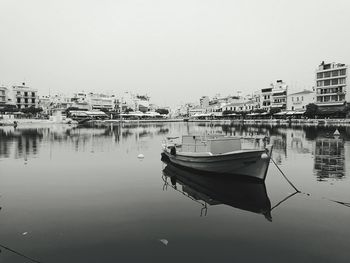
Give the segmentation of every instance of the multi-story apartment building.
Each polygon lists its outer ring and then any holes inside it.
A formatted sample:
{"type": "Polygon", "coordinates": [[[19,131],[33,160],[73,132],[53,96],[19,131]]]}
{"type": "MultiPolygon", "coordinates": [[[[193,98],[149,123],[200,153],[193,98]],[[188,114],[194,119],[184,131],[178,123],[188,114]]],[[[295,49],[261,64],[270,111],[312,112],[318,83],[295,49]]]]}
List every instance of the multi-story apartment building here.
{"type": "Polygon", "coordinates": [[[0,105],[4,105],[7,104],[8,98],[8,89],[6,87],[0,86],[0,105]]]}
{"type": "Polygon", "coordinates": [[[73,98],[70,100],[74,103],[70,106],[75,107],[84,110],[114,110],[115,108],[115,98],[116,97],[103,94],[79,92],[79,93],[74,94],[73,98]]]}
{"type": "Polygon", "coordinates": [[[346,102],[350,102],[350,91],[347,91],[349,85],[348,80],[348,66],[344,64],[338,63],[326,63],[322,62],[316,71],[316,104],[319,106],[326,106],[341,105],[346,102]]]}
{"type": "Polygon", "coordinates": [[[272,108],[278,108],[282,110],[286,110],[287,99],[287,95],[288,85],[281,80],[277,80],[276,83],[271,83],[269,88],[267,88],[261,89],[260,97],[261,95],[260,104],[260,108],[268,111],[272,108]]]}
{"type": "Polygon", "coordinates": [[[311,90],[303,90],[303,91],[290,94],[287,97],[287,110],[290,111],[305,111],[308,104],[316,102],[315,101],[315,92],[311,90]]]}
{"type": "Polygon", "coordinates": [[[25,83],[22,83],[22,85],[12,87],[14,102],[17,106],[17,108],[22,109],[20,108],[35,107],[35,109],[38,105],[38,91],[25,85],[25,83]]]}
{"type": "Polygon", "coordinates": [[[115,98],[116,97],[103,94],[91,93],[89,93],[87,99],[88,97],[88,101],[90,104],[92,109],[105,110],[113,110],[115,107],[115,98]]]}

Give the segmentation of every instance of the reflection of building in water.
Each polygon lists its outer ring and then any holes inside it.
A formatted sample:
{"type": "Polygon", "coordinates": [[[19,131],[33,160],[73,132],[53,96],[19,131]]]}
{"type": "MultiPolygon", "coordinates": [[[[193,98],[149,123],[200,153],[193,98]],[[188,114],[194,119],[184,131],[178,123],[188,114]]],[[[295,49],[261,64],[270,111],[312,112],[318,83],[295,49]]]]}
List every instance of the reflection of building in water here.
{"type": "Polygon", "coordinates": [[[306,139],[305,131],[303,130],[287,130],[288,143],[290,147],[288,150],[298,153],[312,153],[313,143],[307,140],[306,139]]]}
{"type": "Polygon", "coordinates": [[[344,144],[344,140],[337,138],[317,138],[315,144],[315,163],[314,168],[318,179],[322,180],[326,178],[335,178],[340,179],[344,177],[345,173],[345,165],[344,144]]]}
{"type": "Polygon", "coordinates": [[[37,129],[29,129],[22,131],[14,130],[12,129],[7,131],[1,130],[0,135],[0,158],[4,157],[6,158],[11,157],[13,153],[15,158],[26,158],[31,155],[36,155],[38,150],[38,145],[43,137],[43,133],[38,131],[37,129]]]}

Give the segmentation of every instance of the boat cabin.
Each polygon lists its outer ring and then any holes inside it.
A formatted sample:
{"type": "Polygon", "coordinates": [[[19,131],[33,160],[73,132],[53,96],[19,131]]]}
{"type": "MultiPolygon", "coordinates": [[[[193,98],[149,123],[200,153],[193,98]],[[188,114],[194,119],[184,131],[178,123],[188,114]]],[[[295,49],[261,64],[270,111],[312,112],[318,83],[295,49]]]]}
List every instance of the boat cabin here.
{"type": "Polygon", "coordinates": [[[241,142],[240,138],[236,137],[226,137],[223,135],[182,135],[182,142],[181,147],[178,151],[185,152],[209,152],[213,154],[218,154],[225,153],[233,151],[241,150],[241,142]]]}

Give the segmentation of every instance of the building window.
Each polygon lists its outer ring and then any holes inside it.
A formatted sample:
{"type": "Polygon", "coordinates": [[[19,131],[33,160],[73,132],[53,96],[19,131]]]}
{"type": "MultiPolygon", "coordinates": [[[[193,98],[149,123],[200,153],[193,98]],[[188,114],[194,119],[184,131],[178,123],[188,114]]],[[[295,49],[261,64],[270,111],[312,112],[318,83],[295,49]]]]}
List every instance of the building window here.
{"type": "Polygon", "coordinates": [[[338,75],[346,75],[346,69],[341,69],[339,73],[341,73],[338,75]]]}
{"type": "Polygon", "coordinates": [[[20,103],[21,101],[21,99],[19,98],[17,98],[17,103],[20,103]]]}
{"type": "Polygon", "coordinates": [[[321,73],[317,73],[317,79],[321,79],[323,76],[323,74],[321,73]]]}
{"type": "Polygon", "coordinates": [[[329,86],[330,84],[330,80],[325,80],[324,82],[324,86],[329,86]]]}
{"type": "Polygon", "coordinates": [[[325,72],[324,75],[325,78],[327,78],[331,76],[331,73],[329,72],[325,72]]]}
{"type": "Polygon", "coordinates": [[[303,96],[301,96],[301,101],[303,101],[303,96]]]}
{"type": "Polygon", "coordinates": [[[334,76],[338,76],[339,75],[339,71],[337,70],[333,71],[332,74],[333,78],[334,76]]]}
{"type": "Polygon", "coordinates": [[[17,95],[21,95],[21,92],[19,91],[17,91],[17,95]]]}
{"type": "Polygon", "coordinates": [[[28,92],[24,92],[24,96],[28,96],[28,92]]]}
{"type": "Polygon", "coordinates": [[[30,100],[33,102],[31,103],[35,103],[35,99],[30,100]]]}
{"type": "Polygon", "coordinates": [[[28,103],[28,99],[26,97],[24,100],[25,103],[28,103]]]}
{"type": "Polygon", "coordinates": [[[339,80],[339,84],[345,84],[345,78],[340,78],[339,80]]]}
{"type": "Polygon", "coordinates": [[[33,92],[31,93],[32,97],[35,97],[35,92],[33,92]]]}
{"type": "Polygon", "coordinates": [[[332,85],[337,85],[338,83],[338,79],[332,79],[332,85]]]}

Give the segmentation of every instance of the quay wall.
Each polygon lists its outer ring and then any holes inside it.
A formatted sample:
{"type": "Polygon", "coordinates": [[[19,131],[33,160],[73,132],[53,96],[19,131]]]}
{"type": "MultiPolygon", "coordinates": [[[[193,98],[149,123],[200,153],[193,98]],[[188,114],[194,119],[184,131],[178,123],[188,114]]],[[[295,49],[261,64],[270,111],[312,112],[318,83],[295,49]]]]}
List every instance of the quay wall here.
{"type": "MultiPolygon", "coordinates": [[[[235,124],[260,125],[258,124],[267,125],[265,124],[274,125],[282,125],[305,126],[303,125],[312,126],[350,126],[350,119],[295,119],[291,120],[277,119],[260,119],[250,120],[246,119],[236,120],[229,119],[203,120],[195,120],[191,119],[187,122],[200,122],[230,124],[235,124]]],[[[106,125],[124,123],[155,123],[178,122],[184,122],[184,119],[151,119],[129,120],[111,119],[113,120],[92,120],[87,123],[93,124],[106,125]]],[[[45,119],[13,119],[9,120],[0,120],[0,126],[13,126],[15,121],[18,125],[45,124],[53,124],[53,122],[45,119]]]]}

